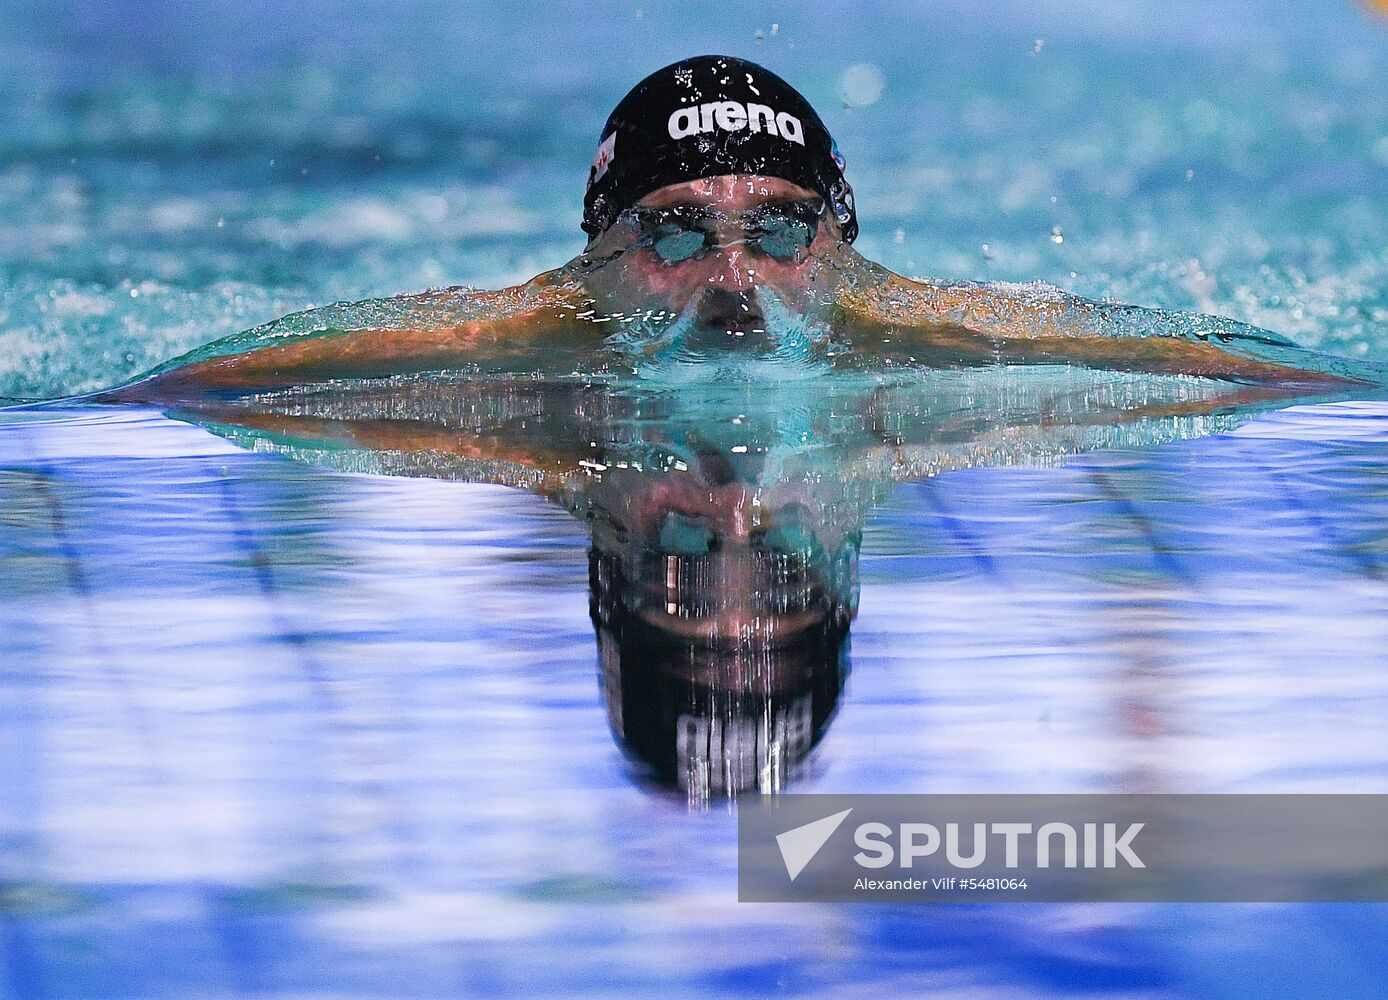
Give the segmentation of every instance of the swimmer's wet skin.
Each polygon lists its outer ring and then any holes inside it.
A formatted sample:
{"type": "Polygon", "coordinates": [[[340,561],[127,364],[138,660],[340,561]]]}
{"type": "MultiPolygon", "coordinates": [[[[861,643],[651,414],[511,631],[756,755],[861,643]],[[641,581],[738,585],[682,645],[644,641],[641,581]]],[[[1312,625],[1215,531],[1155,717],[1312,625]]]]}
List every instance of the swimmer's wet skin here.
{"type": "Polygon", "coordinates": [[[759,66],[729,56],[687,59],[651,74],[623,99],[608,119],[590,171],[583,223],[591,242],[575,261],[514,288],[493,292],[448,289],[361,307],[343,306],[298,316],[218,342],[95,398],[99,401],[163,402],[333,380],[444,370],[503,370],[555,374],[615,360],[615,370],[640,373],[642,356],[673,337],[695,357],[711,348],[752,353],[777,344],[779,314],[810,325],[816,360],[832,364],[932,367],[1056,364],[1159,374],[1181,374],[1315,391],[1358,390],[1388,384],[1385,366],[1318,354],[1265,331],[1223,319],[1091,302],[1050,287],[916,281],[893,274],[851,249],[859,224],[842,157],[817,114],[794,88],[759,66]]]}
{"type": "MultiPolygon", "coordinates": [[[[345,329],[331,326],[309,332],[284,334],[269,324],[260,343],[240,350],[243,334],[208,346],[122,388],[97,396],[100,401],[152,401],[204,394],[252,390],[331,380],[456,369],[508,358],[535,358],[555,354],[557,331],[572,333],[582,300],[571,286],[549,284],[543,275],[519,289],[496,292],[431,293],[413,298],[421,325],[402,328],[345,329]],[[486,318],[469,318],[472,314],[491,311],[486,318]]],[[[599,334],[586,345],[590,350],[602,342],[599,334]]],[[[577,349],[578,344],[570,338],[563,345],[577,349]]]]}
{"type": "Polygon", "coordinates": [[[1355,361],[1306,349],[1274,333],[1225,319],[1090,301],[1047,287],[917,282],[888,273],[885,280],[866,289],[851,289],[838,299],[839,322],[855,331],[854,347],[863,353],[943,366],[973,364],[1068,364],[1082,367],[1173,375],[1178,374],[1299,388],[1380,387],[1388,382],[1388,368],[1372,362],[1355,361]]]}

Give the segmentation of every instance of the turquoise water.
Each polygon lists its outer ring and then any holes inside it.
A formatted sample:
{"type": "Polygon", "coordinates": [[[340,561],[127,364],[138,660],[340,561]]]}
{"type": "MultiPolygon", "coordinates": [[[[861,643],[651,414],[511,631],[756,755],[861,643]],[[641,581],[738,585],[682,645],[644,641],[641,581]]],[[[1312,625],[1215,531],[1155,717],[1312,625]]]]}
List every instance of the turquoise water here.
{"type": "MultiPolygon", "coordinates": [[[[792,385],[776,393],[579,393],[568,385],[490,391],[430,380],[258,398],[237,411],[43,406],[0,414],[0,997],[615,995],[1285,997],[1388,995],[1381,906],[757,906],[735,902],[734,814],[724,800],[660,782],[622,753],[590,616],[590,547],[623,525],[611,515],[652,480],[633,461],[716,465],[816,513],[812,532],[857,549],[850,671],[815,750],[790,778],[798,791],[1384,791],[1388,781],[1387,409],[1375,399],[1250,399],[1210,382],[1056,371],[951,373],[894,388],[792,385]],[[488,462],[440,440],[572,447],[586,434],[628,467],[540,498],[523,461],[488,462]]],[[[696,49],[725,50],[764,62],[803,87],[836,132],[859,197],[865,254],[905,273],[1053,283],[1085,295],[1224,315],[1352,356],[1388,359],[1388,24],[1349,4],[934,5],[929,16],[877,5],[481,11],[369,4],[124,9],[95,3],[0,12],[0,396],[54,396],[112,385],[179,352],[305,306],[458,282],[494,288],[564,262],[577,251],[580,186],[605,111],[642,72],[696,49]]]]}
{"type": "Polygon", "coordinates": [[[722,50],[762,61],[800,86],[825,115],[847,159],[862,210],[862,252],[904,274],[1051,282],[1085,295],[1228,315],[1340,353],[1384,357],[1379,337],[1388,309],[1388,110],[1382,97],[1388,54],[1383,22],[1347,0],[1309,6],[1276,2],[1113,4],[943,4],[916,13],[887,4],[645,6],[563,10],[528,4],[462,15],[450,4],[354,2],[345,14],[326,4],[168,5],[133,16],[96,2],[0,9],[6,70],[0,76],[0,280],[0,396],[49,396],[101,387],[218,337],[308,306],[459,282],[497,288],[567,261],[579,249],[581,188],[603,118],[628,87],[649,69],[698,50],[722,50]],[[878,101],[844,108],[842,77],[856,63],[876,65],[884,82],[878,101]]]}

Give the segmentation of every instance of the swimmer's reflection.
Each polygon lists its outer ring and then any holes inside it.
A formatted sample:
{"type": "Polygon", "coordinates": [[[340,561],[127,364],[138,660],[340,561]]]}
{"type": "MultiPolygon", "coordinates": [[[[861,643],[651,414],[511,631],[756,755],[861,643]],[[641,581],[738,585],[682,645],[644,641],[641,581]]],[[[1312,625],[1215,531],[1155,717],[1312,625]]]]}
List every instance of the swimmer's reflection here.
{"type": "Polygon", "coordinates": [[[590,608],[596,632],[609,722],[621,744],[653,777],[698,799],[755,789],[774,793],[795,778],[834,715],[846,676],[848,627],[855,611],[858,531],[823,538],[824,528],[803,503],[776,504],[743,483],[696,483],[679,474],[674,482],[655,484],[626,509],[635,516],[631,525],[594,522],[590,566],[590,608]]]}
{"type": "Polygon", "coordinates": [[[899,386],[824,381],[809,388],[756,383],[654,392],[575,384],[418,377],[313,388],[210,401],[172,412],[247,446],[351,471],[495,482],[522,487],[562,505],[590,525],[590,606],[608,715],[615,737],[647,781],[679,790],[693,802],[783,789],[806,770],[837,709],[848,671],[849,630],[858,605],[858,560],[865,516],[899,482],[973,465],[1035,462],[1098,446],[1151,443],[1223,430],[1257,410],[1287,403],[1288,394],[1266,387],[1076,371],[1069,374],[1002,372],[940,373],[899,386]]]}

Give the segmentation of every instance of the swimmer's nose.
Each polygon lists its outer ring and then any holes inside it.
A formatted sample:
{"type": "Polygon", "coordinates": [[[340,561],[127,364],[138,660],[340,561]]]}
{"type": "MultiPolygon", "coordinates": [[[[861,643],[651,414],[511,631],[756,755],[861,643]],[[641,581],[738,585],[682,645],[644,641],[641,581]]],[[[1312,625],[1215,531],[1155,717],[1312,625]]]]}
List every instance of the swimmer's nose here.
{"type": "Polygon", "coordinates": [[[751,291],[754,287],[754,273],[749,269],[747,256],[740,245],[718,247],[712,258],[716,261],[717,269],[709,278],[709,283],[715,287],[729,291],[751,291]]]}
{"type": "Polygon", "coordinates": [[[700,301],[699,318],[704,324],[715,329],[744,331],[763,326],[765,322],[756,290],[752,288],[734,289],[713,285],[705,290],[700,301]]]}

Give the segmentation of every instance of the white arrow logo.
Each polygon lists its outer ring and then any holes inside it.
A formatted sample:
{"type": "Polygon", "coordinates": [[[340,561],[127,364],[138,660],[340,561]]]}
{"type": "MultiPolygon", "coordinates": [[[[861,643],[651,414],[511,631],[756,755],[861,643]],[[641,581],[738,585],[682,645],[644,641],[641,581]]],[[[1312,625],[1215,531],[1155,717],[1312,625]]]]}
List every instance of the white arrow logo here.
{"type": "Polygon", "coordinates": [[[790,879],[792,883],[819,851],[853,809],[849,808],[840,812],[784,832],[775,837],[790,879]]]}

